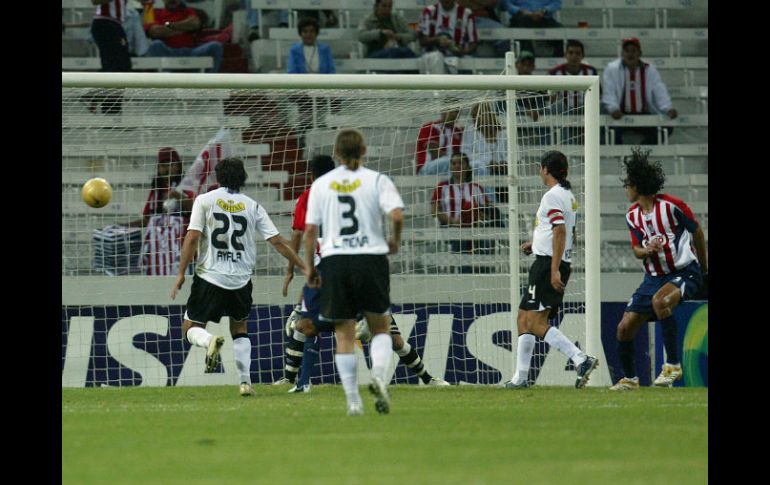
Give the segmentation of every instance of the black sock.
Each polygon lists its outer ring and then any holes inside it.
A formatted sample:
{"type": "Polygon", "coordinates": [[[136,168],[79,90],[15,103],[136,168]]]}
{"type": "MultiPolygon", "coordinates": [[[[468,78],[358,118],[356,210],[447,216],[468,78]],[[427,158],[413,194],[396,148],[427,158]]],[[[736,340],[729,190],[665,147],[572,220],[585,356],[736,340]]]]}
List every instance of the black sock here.
{"type": "Polygon", "coordinates": [[[298,340],[291,336],[286,350],[284,375],[289,381],[294,382],[302,364],[304,346],[304,342],[298,340]]]}
{"type": "Polygon", "coordinates": [[[672,315],[665,319],[661,320],[662,332],[665,350],[666,350],[666,362],[675,364],[679,362],[679,355],[677,339],[677,327],[675,317],[672,315]]]}
{"type": "Polygon", "coordinates": [[[618,341],[618,352],[625,377],[631,378],[636,376],[634,361],[634,345],[633,340],[629,341],[618,341]]]}
{"type": "Polygon", "coordinates": [[[432,378],[432,376],[425,370],[424,365],[413,346],[408,353],[404,356],[398,359],[409,369],[414,373],[418,375],[425,384],[429,383],[432,378]]]}

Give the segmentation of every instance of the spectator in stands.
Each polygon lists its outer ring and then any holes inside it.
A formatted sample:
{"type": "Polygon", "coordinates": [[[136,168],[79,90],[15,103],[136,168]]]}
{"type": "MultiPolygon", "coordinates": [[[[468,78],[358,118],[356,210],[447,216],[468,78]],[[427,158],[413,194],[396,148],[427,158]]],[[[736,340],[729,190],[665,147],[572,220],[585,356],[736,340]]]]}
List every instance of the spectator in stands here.
{"type": "MultiPolygon", "coordinates": [[[[597,75],[597,69],[590,65],[582,63],[584,56],[584,45],[578,40],[571,39],[567,41],[565,58],[567,62],[558,65],[548,71],[548,75],[597,75]]],[[[572,115],[579,115],[584,113],[584,94],[580,91],[563,91],[550,95],[551,107],[554,113],[562,113],[572,115]]],[[[566,127],[561,129],[561,143],[582,144],[584,140],[584,129],[580,127],[566,127]]]]}
{"type": "Polygon", "coordinates": [[[165,8],[159,9],[154,9],[154,23],[144,25],[148,35],[153,40],[146,55],[152,57],[178,57],[209,56],[213,58],[214,66],[209,72],[219,72],[224,50],[222,42],[216,41],[210,41],[196,46],[196,41],[193,34],[201,29],[202,24],[194,9],[182,5],[181,0],[163,0],[165,8]]]}
{"type": "MultiPolygon", "coordinates": [[[[517,96],[517,113],[525,115],[529,117],[534,121],[538,121],[541,114],[545,114],[548,109],[548,94],[544,91],[533,91],[521,90],[517,96]]],[[[518,129],[518,138],[520,143],[525,144],[543,144],[547,143],[548,133],[548,127],[523,127],[518,129]]],[[[518,75],[532,75],[535,68],[535,58],[532,52],[522,50],[519,55],[516,61],[515,66],[518,75]]]]}
{"type": "MultiPolygon", "coordinates": [[[[604,71],[602,80],[603,88],[601,99],[602,108],[615,119],[619,119],[626,114],[665,114],[672,120],[679,115],[673,107],[668,91],[655,66],[641,61],[641,46],[638,38],[627,38],[622,41],[622,57],[609,63],[604,71]]],[[[657,144],[657,127],[631,128],[615,127],[615,144],[623,144],[625,135],[634,134],[634,138],[642,138],[625,141],[630,144],[657,144]]]]}
{"type": "Polygon", "coordinates": [[[450,105],[441,111],[439,120],[434,121],[423,124],[419,131],[416,152],[416,174],[421,175],[439,175],[444,176],[449,174],[450,159],[453,154],[459,152],[462,141],[463,126],[455,124],[461,109],[450,105]]]}
{"type": "MultiPolygon", "coordinates": [[[[476,29],[499,29],[504,27],[498,15],[497,8],[499,0],[458,0],[459,5],[471,9],[476,21],[476,29]]],[[[479,41],[479,48],[483,47],[486,43],[494,51],[495,57],[503,57],[510,47],[510,42],[507,40],[499,40],[495,41],[479,41]]]]}
{"type": "Polygon", "coordinates": [[[421,15],[419,30],[417,34],[423,53],[421,58],[421,72],[429,74],[457,73],[457,60],[462,57],[473,55],[477,49],[478,37],[474,15],[471,9],[458,5],[455,0],[441,0],[435,4],[424,9],[421,15]]]}
{"type": "MultiPolygon", "coordinates": [[[[126,13],[126,0],[91,0],[92,5],[96,6],[91,26],[91,34],[98,48],[103,72],[130,72],[132,67],[127,36],[123,26],[126,13]]],[[[91,112],[96,112],[97,104],[101,103],[101,113],[115,115],[122,113],[123,94],[113,94],[109,91],[101,90],[94,90],[85,95],[83,99],[91,112]]]]}
{"type": "Polygon", "coordinates": [[[358,41],[365,45],[367,58],[412,58],[417,56],[408,45],[416,37],[415,33],[408,25],[402,15],[392,13],[393,0],[375,0],[374,12],[362,20],[358,29],[358,41]]]}
{"type": "Polygon", "coordinates": [[[159,149],[157,169],[143,213],[142,219],[130,222],[128,227],[141,227],[145,228],[141,254],[143,272],[147,275],[174,275],[178,270],[183,238],[190,215],[189,211],[181,213],[177,210],[173,212],[168,212],[164,205],[169,195],[182,179],[182,161],[177,151],[169,146],[159,149]]]}
{"type": "Polygon", "coordinates": [[[507,155],[508,151],[507,142],[507,134],[492,106],[488,103],[479,103],[472,106],[471,113],[473,124],[466,127],[463,133],[461,151],[470,158],[470,162],[474,175],[479,176],[507,174],[507,155]]]}
{"type": "MultiPolygon", "coordinates": [[[[441,227],[467,228],[477,226],[482,223],[485,213],[484,209],[490,206],[491,202],[484,189],[476,183],[472,182],[473,172],[469,158],[465,153],[455,152],[450,159],[451,175],[449,180],[439,183],[432,195],[431,202],[432,215],[437,219],[441,227]]],[[[491,241],[479,241],[475,245],[473,240],[449,240],[451,252],[460,253],[488,253],[491,246],[491,241]]],[[[471,273],[473,268],[469,266],[460,266],[459,273],[471,273]]],[[[482,272],[490,272],[490,268],[478,268],[482,272]]]]}
{"type": "MultiPolygon", "coordinates": [[[[510,17],[509,25],[513,28],[537,28],[535,29],[562,27],[563,26],[554,19],[554,13],[561,9],[561,0],[501,0],[503,8],[509,13],[510,17]]],[[[564,55],[562,40],[552,40],[547,42],[551,47],[553,56],[560,57],[564,55]]],[[[534,45],[532,40],[521,40],[521,49],[535,52],[534,45]]]]}
{"type": "Polygon", "coordinates": [[[288,65],[288,73],[316,73],[331,74],[336,72],[334,61],[330,46],[324,43],[316,41],[320,31],[320,27],[317,20],[313,18],[303,18],[298,25],[298,30],[301,40],[293,45],[290,49],[287,65],[288,65]]]}

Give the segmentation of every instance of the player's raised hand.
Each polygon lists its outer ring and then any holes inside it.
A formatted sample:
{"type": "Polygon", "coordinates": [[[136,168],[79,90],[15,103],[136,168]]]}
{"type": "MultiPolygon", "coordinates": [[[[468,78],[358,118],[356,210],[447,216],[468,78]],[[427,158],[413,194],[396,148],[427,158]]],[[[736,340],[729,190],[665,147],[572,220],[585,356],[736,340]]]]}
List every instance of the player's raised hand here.
{"type": "Polygon", "coordinates": [[[184,274],[178,274],[174,284],[171,290],[170,295],[171,299],[174,300],[179,290],[181,290],[182,286],[183,286],[185,281],[185,277],[184,274]]]}

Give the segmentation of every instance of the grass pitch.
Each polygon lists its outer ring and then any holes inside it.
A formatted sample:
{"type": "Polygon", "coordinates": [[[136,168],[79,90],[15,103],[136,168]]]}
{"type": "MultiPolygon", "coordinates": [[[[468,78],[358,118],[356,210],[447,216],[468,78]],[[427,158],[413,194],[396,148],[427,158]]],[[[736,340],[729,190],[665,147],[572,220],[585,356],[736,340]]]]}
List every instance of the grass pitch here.
{"type": "Polygon", "coordinates": [[[391,385],[391,414],[379,416],[374,409],[372,396],[362,387],[366,415],[348,418],[341,386],[315,386],[310,394],[286,394],[287,386],[256,386],[257,397],[240,398],[237,386],[198,387],[62,389],[62,484],[150,485],[299,484],[519,484],[702,484],[708,482],[708,389],[648,389],[616,394],[604,388],[583,389],[538,387],[522,390],[469,386],[444,388],[391,385]]]}

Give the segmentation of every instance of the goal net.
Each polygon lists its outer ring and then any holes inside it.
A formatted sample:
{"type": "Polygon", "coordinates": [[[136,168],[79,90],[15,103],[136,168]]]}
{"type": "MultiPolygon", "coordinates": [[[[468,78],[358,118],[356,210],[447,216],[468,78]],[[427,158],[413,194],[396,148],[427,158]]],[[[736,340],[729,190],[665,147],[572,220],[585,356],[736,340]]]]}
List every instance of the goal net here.
{"type": "MultiPolygon", "coordinates": [[[[455,384],[500,384],[511,377],[515,365],[517,309],[533,257],[519,253],[519,244],[531,240],[536,210],[546,189],[540,178],[540,159],[549,150],[560,150],[569,158],[569,176],[579,207],[572,271],[561,312],[552,322],[583,349],[603,355],[598,331],[598,93],[587,94],[589,117],[580,104],[565,102],[565,95],[591,93],[593,78],[523,76],[298,76],[278,75],[242,76],[64,73],[62,93],[62,387],[238,384],[228,318],[207,324],[209,332],[226,338],[217,372],[204,374],[205,349],[192,346],[183,339],[181,327],[192,276],[174,302],[169,295],[177,268],[189,207],[185,202],[164,205],[171,185],[189,198],[211,189],[216,182],[213,169],[220,160],[233,155],[244,160],[249,178],[243,191],[265,208],[284,238],[290,239],[295,201],[312,182],[307,162],[316,155],[331,155],[339,128],[358,128],[367,144],[366,166],[390,175],[404,200],[406,216],[400,253],[390,258],[392,311],[403,339],[416,349],[429,373],[455,384]],[[112,184],[112,200],[104,208],[91,208],[80,198],[83,183],[98,176],[112,184]]],[[[285,298],[281,290],[288,263],[266,243],[258,246],[257,266],[252,279],[254,304],[247,323],[252,346],[251,381],[268,385],[284,376],[286,340],[284,324],[301,293],[304,277],[297,272],[285,298]]],[[[530,377],[540,385],[574,385],[574,373],[564,356],[538,340],[530,377]]],[[[333,360],[334,336],[320,337],[320,360],[310,381],[314,384],[339,382],[333,360]]],[[[392,372],[395,384],[418,384],[422,381],[395,357],[392,372]]],[[[369,382],[368,344],[357,346],[360,383],[369,382]]]]}

